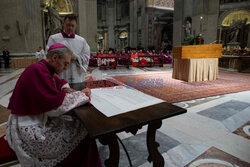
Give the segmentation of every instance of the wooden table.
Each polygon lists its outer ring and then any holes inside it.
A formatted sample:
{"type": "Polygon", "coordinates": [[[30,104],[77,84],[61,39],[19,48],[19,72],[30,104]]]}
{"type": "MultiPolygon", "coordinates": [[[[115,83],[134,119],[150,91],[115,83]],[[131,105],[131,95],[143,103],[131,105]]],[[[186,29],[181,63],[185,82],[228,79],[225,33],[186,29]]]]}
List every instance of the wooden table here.
{"type": "MultiPolygon", "coordinates": [[[[147,136],[147,146],[149,154],[148,159],[149,162],[153,162],[154,167],[164,167],[164,160],[161,154],[157,148],[159,145],[155,140],[156,130],[160,128],[162,124],[162,120],[168,118],[181,114],[185,113],[186,109],[181,108],[165,102],[162,103],[143,108],[125,113],[110,117],[107,117],[96,109],[93,105],[85,105],[75,109],[76,114],[78,115],[85,125],[87,130],[92,137],[98,139],[104,145],[108,145],[110,151],[109,158],[105,161],[105,165],[109,167],[118,167],[120,154],[119,150],[119,146],[116,133],[123,132],[130,132],[135,135],[140,128],[145,125],[148,125],[147,136]]],[[[83,89],[86,84],[72,84],[71,87],[79,90],[83,89]]]]}

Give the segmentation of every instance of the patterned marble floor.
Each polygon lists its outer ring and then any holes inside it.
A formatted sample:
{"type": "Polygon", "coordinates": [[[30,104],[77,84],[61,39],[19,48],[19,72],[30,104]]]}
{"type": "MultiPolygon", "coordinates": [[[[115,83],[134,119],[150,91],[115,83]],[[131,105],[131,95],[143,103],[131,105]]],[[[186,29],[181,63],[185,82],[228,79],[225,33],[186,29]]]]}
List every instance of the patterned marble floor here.
{"type": "MultiPolygon", "coordinates": [[[[162,127],[157,131],[156,139],[160,144],[159,149],[164,158],[166,167],[222,167],[226,166],[233,167],[250,167],[250,143],[249,139],[250,133],[250,90],[241,92],[217,96],[185,101],[174,104],[187,109],[187,113],[182,115],[163,120],[162,127]]],[[[133,134],[123,132],[118,134],[125,145],[130,155],[134,167],[152,167],[151,163],[147,162],[147,151],[145,142],[145,138],[147,127],[145,126],[139,130],[136,136],[131,135],[133,134]]],[[[166,72],[165,70],[157,70],[158,67],[153,67],[152,70],[133,68],[128,69],[124,68],[119,68],[115,70],[108,70],[102,71],[96,68],[89,70],[88,75],[96,78],[97,79],[104,79],[111,78],[118,75],[127,75],[153,73],[166,72]]],[[[97,141],[102,163],[108,155],[108,151],[107,147],[103,146],[97,141]]],[[[128,167],[129,165],[128,160],[123,149],[121,147],[120,167],[128,167]]],[[[5,107],[11,94],[6,94],[0,100],[0,104],[5,107]]],[[[171,71],[171,68],[165,67],[167,71],[171,71]]]]}

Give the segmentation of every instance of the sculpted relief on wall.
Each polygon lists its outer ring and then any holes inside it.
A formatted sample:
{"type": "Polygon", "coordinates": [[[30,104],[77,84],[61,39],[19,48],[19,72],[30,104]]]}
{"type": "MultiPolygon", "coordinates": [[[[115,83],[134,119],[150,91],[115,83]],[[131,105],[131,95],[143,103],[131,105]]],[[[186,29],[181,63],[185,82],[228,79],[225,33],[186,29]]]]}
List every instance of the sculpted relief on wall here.
{"type": "Polygon", "coordinates": [[[245,19],[247,20],[247,24],[249,24],[250,22],[250,13],[248,11],[240,10],[241,11],[236,11],[231,13],[226,16],[222,22],[222,26],[231,26],[233,23],[233,21],[245,20],[245,19]]]}
{"type": "Polygon", "coordinates": [[[73,12],[73,10],[71,0],[43,0],[43,2],[45,5],[44,11],[47,12],[47,8],[50,7],[54,7],[59,13],[60,14],[72,14],[73,12]]]}
{"type": "Polygon", "coordinates": [[[240,10],[238,11],[234,11],[230,13],[224,17],[221,23],[222,30],[221,35],[221,37],[223,44],[233,46],[241,46],[239,47],[244,48],[247,46],[248,42],[248,34],[250,31],[250,15],[248,11],[244,10],[240,10]]]}
{"type": "Polygon", "coordinates": [[[56,33],[61,32],[62,26],[62,14],[71,14],[73,13],[72,2],[71,0],[43,0],[43,2],[41,6],[43,7],[44,15],[44,23],[45,39],[47,40],[51,34],[55,34],[56,33]]]}
{"type": "Polygon", "coordinates": [[[170,8],[174,8],[174,0],[147,0],[147,7],[163,7],[170,8]]]}

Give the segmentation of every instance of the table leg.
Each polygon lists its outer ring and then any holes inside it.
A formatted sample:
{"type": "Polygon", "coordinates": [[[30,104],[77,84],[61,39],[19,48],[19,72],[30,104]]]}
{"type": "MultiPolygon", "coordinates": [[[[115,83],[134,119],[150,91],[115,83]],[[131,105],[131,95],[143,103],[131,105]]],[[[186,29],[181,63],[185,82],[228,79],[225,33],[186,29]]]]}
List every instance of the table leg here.
{"type": "Polygon", "coordinates": [[[110,167],[118,167],[119,163],[120,154],[119,147],[119,146],[116,135],[115,134],[113,135],[109,135],[99,138],[100,143],[104,145],[108,145],[110,154],[109,153],[109,158],[105,160],[105,166],[110,167]]]}
{"type": "Polygon", "coordinates": [[[152,162],[153,160],[153,167],[163,167],[164,165],[164,159],[161,154],[158,150],[159,142],[158,144],[155,140],[156,130],[160,128],[162,124],[162,123],[161,119],[160,121],[156,121],[151,123],[150,122],[148,126],[147,137],[147,146],[149,154],[148,159],[149,162],[152,162]]]}

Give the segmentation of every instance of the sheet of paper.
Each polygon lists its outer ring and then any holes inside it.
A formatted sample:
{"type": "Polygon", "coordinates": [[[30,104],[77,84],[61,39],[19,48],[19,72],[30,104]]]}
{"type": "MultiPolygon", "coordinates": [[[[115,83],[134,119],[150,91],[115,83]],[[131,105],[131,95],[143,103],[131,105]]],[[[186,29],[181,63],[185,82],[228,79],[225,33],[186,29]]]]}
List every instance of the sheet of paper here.
{"type": "Polygon", "coordinates": [[[97,109],[101,112],[108,117],[134,110],[145,107],[163,102],[165,102],[162,100],[143,93],[137,90],[129,88],[122,86],[117,86],[119,87],[108,88],[104,88],[92,89],[91,92],[91,104],[97,109]]]}

